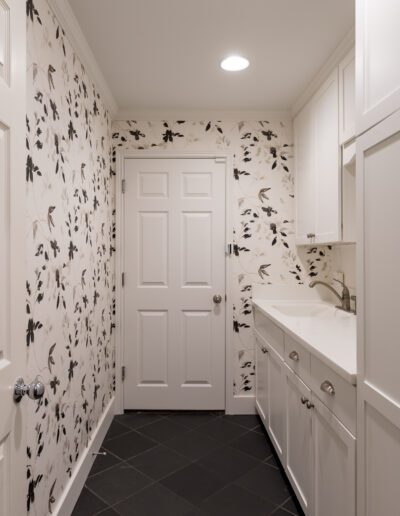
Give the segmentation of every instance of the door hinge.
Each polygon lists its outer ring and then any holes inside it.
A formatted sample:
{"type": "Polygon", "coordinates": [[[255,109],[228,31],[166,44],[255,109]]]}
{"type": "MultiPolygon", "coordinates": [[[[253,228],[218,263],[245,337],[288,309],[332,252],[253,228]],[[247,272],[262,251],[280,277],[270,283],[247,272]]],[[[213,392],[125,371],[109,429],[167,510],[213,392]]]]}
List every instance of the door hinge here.
{"type": "Polygon", "coordinates": [[[126,370],[125,366],[122,366],[121,369],[121,378],[123,382],[125,379],[126,374],[126,370]]]}
{"type": "Polygon", "coordinates": [[[125,284],[125,273],[123,272],[121,276],[121,280],[122,286],[123,288],[125,284]]]}
{"type": "Polygon", "coordinates": [[[232,255],[233,253],[233,245],[234,244],[231,243],[227,244],[226,249],[226,255],[232,255]]]}
{"type": "Polygon", "coordinates": [[[121,183],[121,187],[122,193],[125,193],[126,191],[126,180],[124,179],[122,179],[121,183]]]}

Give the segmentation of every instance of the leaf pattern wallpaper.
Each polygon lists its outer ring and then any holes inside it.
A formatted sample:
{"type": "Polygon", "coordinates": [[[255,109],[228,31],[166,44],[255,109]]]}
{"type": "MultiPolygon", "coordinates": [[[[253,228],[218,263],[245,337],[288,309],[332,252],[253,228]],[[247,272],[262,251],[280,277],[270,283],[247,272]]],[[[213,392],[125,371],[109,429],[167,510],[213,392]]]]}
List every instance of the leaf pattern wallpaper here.
{"type": "Polygon", "coordinates": [[[114,317],[115,159],[117,149],[162,149],[190,152],[215,150],[228,151],[234,155],[234,169],[231,173],[233,265],[232,271],[233,340],[230,344],[235,355],[234,392],[238,395],[254,395],[254,342],[252,330],[251,284],[268,284],[284,282],[298,284],[317,276],[329,277],[331,254],[328,247],[299,249],[294,245],[293,222],[292,124],[290,120],[269,119],[256,122],[182,121],[136,121],[112,122],[107,110],[46,0],[27,0],[28,108],[26,123],[26,250],[27,254],[26,309],[26,340],[29,377],[39,376],[46,385],[46,394],[40,402],[27,404],[28,416],[27,474],[26,499],[28,513],[38,516],[54,514],[61,495],[114,392],[114,317]]]}
{"type": "Polygon", "coordinates": [[[42,516],[53,512],[81,454],[113,394],[114,385],[113,312],[113,185],[110,171],[111,123],[109,114],[45,0],[27,0],[28,109],[26,123],[26,205],[27,221],[26,244],[27,259],[26,306],[26,342],[30,380],[37,375],[46,383],[46,396],[38,403],[25,404],[29,419],[27,455],[27,509],[30,514],[42,516]]]}
{"type": "Polygon", "coordinates": [[[234,386],[234,395],[253,395],[255,366],[254,359],[254,340],[252,326],[251,285],[284,283],[303,284],[315,277],[328,278],[331,270],[331,253],[329,247],[296,248],[294,241],[294,202],[292,121],[272,119],[249,122],[200,121],[117,121],[112,124],[113,157],[112,161],[115,168],[116,149],[137,149],[172,150],[178,152],[204,152],[217,150],[233,153],[234,159],[231,182],[232,186],[231,210],[233,222],[232,235],[233,248],[232,287],[233,321],[234,339],[230,344],[235,357],[234,386]]]}

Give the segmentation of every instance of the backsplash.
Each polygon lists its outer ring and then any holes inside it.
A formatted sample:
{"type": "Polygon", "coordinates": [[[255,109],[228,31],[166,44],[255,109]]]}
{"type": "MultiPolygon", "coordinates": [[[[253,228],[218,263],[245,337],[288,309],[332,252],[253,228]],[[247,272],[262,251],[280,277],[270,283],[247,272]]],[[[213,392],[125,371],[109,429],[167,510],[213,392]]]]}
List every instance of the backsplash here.
{"type": "Polygon", "coordinates": [[[274,284],[281,283],[302,284],[317,276],[327,279],[330,271],[330,249],[326,247],[296,248],[294,241],[294,204],[292,123],[290,119],[278,121],[272,114],[269,120],[248,122],[200,121],[119,121],[113,123],[113,167],[117,149],[149,149],[182,152],[199,152],[228,151],[234,155],[231,208],[232,218],[232,241],[234,245],[231,284],[232,291],[234,342],[227,342],[235,356],[234,387],[235,395],[254,395],[254,340],[252,328],[251,284],[274,284]]]}
{"type": "Polygon", "coordinates": [[[79,458],[112,396],[114,387],[113,300],[113,260],[112,256],[113,220],[112,206],[113,186],[110,174],[110,117],[86,72],[45,0],[28,0],[27,8],[28,91],[26,185],[27,321],[26,338],[29,380],[39,375],[46,385],[45,395],[41,402],[25,404],[28,412],[27,475],[27,512],[39,516],[53,513],[79,458]]]}

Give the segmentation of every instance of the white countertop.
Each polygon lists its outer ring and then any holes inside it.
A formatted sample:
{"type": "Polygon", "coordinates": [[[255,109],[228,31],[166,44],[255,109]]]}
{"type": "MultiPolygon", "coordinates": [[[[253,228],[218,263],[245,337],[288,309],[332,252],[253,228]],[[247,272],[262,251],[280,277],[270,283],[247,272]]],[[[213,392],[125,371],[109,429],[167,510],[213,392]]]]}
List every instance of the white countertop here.
{"type": "Polygon", "coordinates": [[[356,357],[356,315],[346,313],[323,301],[311,300],[270,299],[254,298],[253,305],[280,327],[285,332],[302,344],[313,354],[349,382],[355,385],[357,372],[356,357]],[[307,316],[284,313],[276,307],[286,307],[289,313],[292,307],[297,308],[300,304],[321,306],[322,314],[307,316]]]}

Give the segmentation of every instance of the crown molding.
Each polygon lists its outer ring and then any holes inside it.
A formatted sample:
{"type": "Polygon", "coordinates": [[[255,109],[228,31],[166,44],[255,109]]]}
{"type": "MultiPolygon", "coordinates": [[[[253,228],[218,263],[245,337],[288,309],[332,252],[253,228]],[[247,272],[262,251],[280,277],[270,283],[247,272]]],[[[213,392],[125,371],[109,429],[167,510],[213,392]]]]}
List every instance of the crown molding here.
{"type": "Polygon", "coordinates": [[[104,103],[110,112],[112,119],[118,111],[118,107],[114,97],[87,41],[83,33],[78,21],[73,12],[68,0],[47,0],[47,1],[65,32],[68,39],[97,89],[101,96],[104,103]]]}
{"type": "Polygon", "coordinates": [[[172,120],[199,121],[217,120],[228,121],[249,121],[272,120],[287,120],[292,118],[290,110],[167,110],[153,110],[127,109],[118,111],[113,120],[113,122],[134,120],[147,121],[172,120]]]}
{"type": "Polygon", "coordinates": [[[293,119],[296,115],[325,81],[333,70],[355,45],[355,29],[352,28],[330,56],[316,75],[303,92],[297,99],[293,105],[291,111],[293,119]]]}

